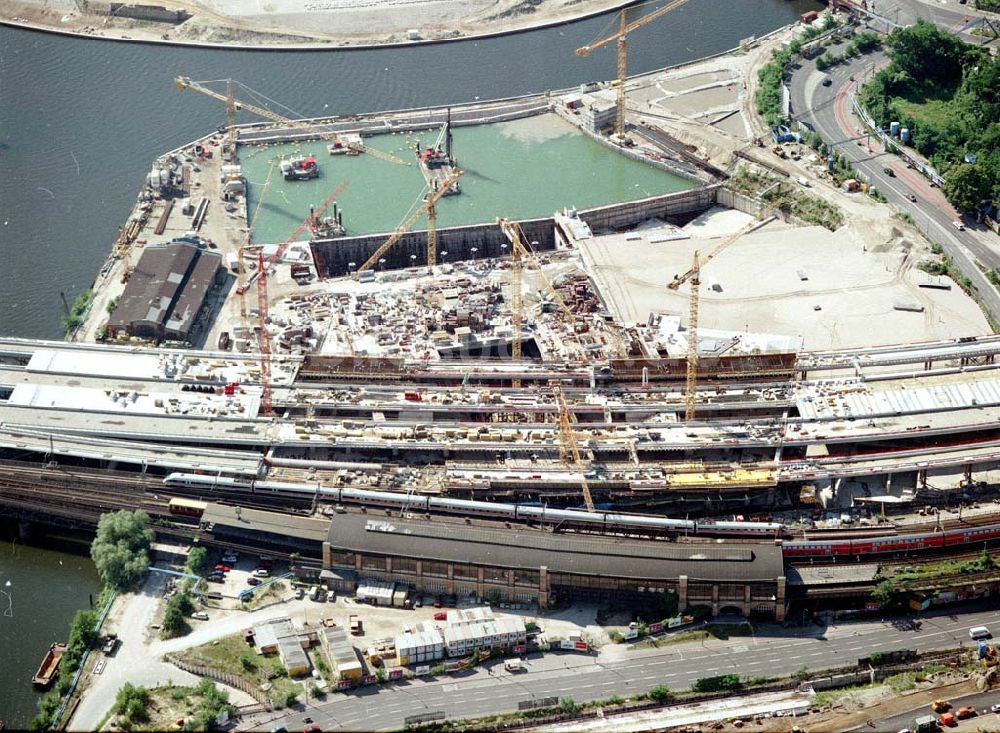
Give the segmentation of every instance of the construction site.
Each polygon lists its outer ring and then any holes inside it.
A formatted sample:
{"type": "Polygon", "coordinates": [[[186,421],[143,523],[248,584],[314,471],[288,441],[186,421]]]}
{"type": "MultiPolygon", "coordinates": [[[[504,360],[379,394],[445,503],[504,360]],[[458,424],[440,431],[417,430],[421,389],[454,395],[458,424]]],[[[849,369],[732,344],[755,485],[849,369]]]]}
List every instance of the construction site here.
{"type": "MultiPolygon", "coordinates": [[[[935,548],[1000,535],[1000,520],[990,510],[953,526],[925,511],[986,496],[999,471],[997,339],[976,303],[952,281],[919,269],[935,255],[924,241],[873,201],[780,177],[757,147],[745,84],[756,50],[628,80],[624,43],[619,43],[619,80],[492,103],[294,121],[252,101],[234,81],[215,87],[178,76],[177,88],[209,97],[227,117],[219,131],[156,158],[97,282],[90,312],[71,343],[3,339],[0,356],[11,379],[0,384],[0,450],[7,480],[0,501],[72,522],[110,508],[143,508],[168,523],[175,520],[171,496],[201,501],[194,530],[201,541],[301,553],[331,573],[375,577],[471,594],[488,586],[511,601],[545,604],[561,596],[641,592],[649,581],[695,602],[784,617],[787,563],[935,548]],[[490,585],[481,567],[475,583],[410,576],[403,558],[420,544],[426,564],[471,562],[499,531],[517,568],[490,585]],[[663,555],[649,543],[670,540],[673,560],[638,581],[624,561],[599,581],[597,550],[581,535],[606,534],[633,557],[663,555]],[[831,217],[817,224],[733,181],[747,167],[788,203],[813,202],[831,217]],[[520,140],[517,156],[538,154],[519,181],[515,168],[493,168],[477,151],[497,139],[520,140]],[[546,144],[584,145],[594,167],[563,165],[564,192],[546,144]],[[574,562],[550,568],[546,555],[558,545],[574,562]],[[410,550],[387,537],[405,517],[410,550]],[[369,510],[389,518],[392,529],[366,524],[369,510]],[[703,574],[688,584],[689,563],[702,563],[703,574]],[[74,492],[55,489],[68,469],[74,492]],[[265,122],[237,123],[249,113],[265,122]]],[[[676,1],[577,52],[584,56],[681,4],[676,1]]],[[[788,156],[808,159],[809,151],[789,143],[788,156]]]]}

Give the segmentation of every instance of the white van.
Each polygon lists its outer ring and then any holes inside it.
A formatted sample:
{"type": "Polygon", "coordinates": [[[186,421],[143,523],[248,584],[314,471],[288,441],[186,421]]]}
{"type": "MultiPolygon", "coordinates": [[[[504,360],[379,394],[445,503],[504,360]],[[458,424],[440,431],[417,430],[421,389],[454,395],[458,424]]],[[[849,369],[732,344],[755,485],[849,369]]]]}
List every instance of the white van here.
{"type": "Polygon", "coordinates": [[[975,640],[989,638],[992,636],[990,630],[984,626],[977,626],[969,629],[969,637],[975,640]]]}

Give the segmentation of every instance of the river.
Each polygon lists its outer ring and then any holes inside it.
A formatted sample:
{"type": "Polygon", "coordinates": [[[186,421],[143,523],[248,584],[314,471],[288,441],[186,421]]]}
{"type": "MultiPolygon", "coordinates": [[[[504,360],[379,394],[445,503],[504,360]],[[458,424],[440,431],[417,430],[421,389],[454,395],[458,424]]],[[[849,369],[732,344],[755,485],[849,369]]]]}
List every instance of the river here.
{"type": "Polygon", "coordinates": [[[17,539],[17,523],[0,522],[0,646],[3,662],[0,666],[0,715],[9,729],[25,728],[36,712],[38,694],[32,690],[31,679],[50,644],[56,641],[66,641],[71,618],[77,610],[88,607],[91,595],[96,595],[100,583],[95,569],[87,554],[87,542],[70,539],[44,540],[49,549],[25,544],[17,539]]]}
{"type": "MultiPolygon", "coordinates": [[[[566,87],[616,74],[613,45],[580,59],[573,50],[611,31],[614,16],[603,16],[578,23],[505,37],[410,48],[308,52],[256,52],[172,47],[85,40],[0,27],[0,335],[60,338],[61,292],[69,300],[90,285],[126,217],[146,171],[156,155],[196,138],[224,121],[223,107],[195,93],[175,91],[171,81],[177,74],[203,80],[232,77],[305,115],[363,112],[504,97],[566,87]]],[[[0,550],[0,636],[5,664],[0,665],[0,714],[11,727],[25,726],[36,703],[29,679],[49,642],[65,639],[70,618],[98,585],[91,562],[80,555],[32,548],[14,543],[0,550]]],[[[720,52],[795,20],[801,12],[821,7],[813,0],[694,0],[629,36],[629,72],[635,74],[720,52]]]]}

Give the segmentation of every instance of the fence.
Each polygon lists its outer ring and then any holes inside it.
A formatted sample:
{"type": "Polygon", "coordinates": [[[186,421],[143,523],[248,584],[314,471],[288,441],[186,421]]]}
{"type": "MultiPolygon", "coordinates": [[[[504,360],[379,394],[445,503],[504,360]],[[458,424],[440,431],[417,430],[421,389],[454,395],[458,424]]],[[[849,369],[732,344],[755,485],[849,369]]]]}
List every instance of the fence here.
{"type": "MultiPolygon", "coordinates": [[[[59,723],[65,711],[77,688],[80,679],[86,667],[90,652],[92,647],[89,644],[86,650],[85,650],[76,673],[69,689],[52,719],[54,725],[59,728],[59,723]]],[[[108,599],[103,608],[95,625],[94,630],[95,635],[99,634],[101,628],[117,595],[113,590],[109,595],[108,599]]]]}
{"type": "Polygon", "coordinates": [[[250,696],[263,706],[268,712],[273,709],[271,698],[256,686],[240,676],[219,670],[212,667],[186,662],[174,656],[168,656],[166,660],[186,672],[211,679],[242,691],[250,696]]]}

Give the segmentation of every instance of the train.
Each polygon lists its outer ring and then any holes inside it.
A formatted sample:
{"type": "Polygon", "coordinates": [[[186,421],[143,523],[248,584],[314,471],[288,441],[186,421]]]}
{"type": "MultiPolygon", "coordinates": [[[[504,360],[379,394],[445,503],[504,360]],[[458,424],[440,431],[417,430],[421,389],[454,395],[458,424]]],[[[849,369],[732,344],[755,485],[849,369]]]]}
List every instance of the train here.
{"type": "Polygon", "coordinates": [[[330,502],[385,507],[407,511],[447,513],[493,518],[511,521],[533,521],[559,525],[600,529],[606,531],[638,530],[696,536],[731,536],[772,539],[787,535],[783,524],[772,522],[747,522],[677,519],[656,516],[610,512],[590,512],[574,509],[558,509],[536,504],[513,504],[368,490],[345,487],[329,487],[256,479],[239,479],[230,477],[185,473],[170,473],[162,482],[168,487],[207,491],[222,489],[229,491],[245,491],[252,494],[272,494],[311,497],[318,495],[330,502]]]}
{"type": "Polygon", "coordinates": [[[957,528],[939,531],[850,540],[800,540],[782,542],[783,554],[786,560],[849,557],[892,554],[894,555],[953,547],[968,549],[976,548],[976,544],[1000,538],[1000,523],[973,527],[957,528]]]}

